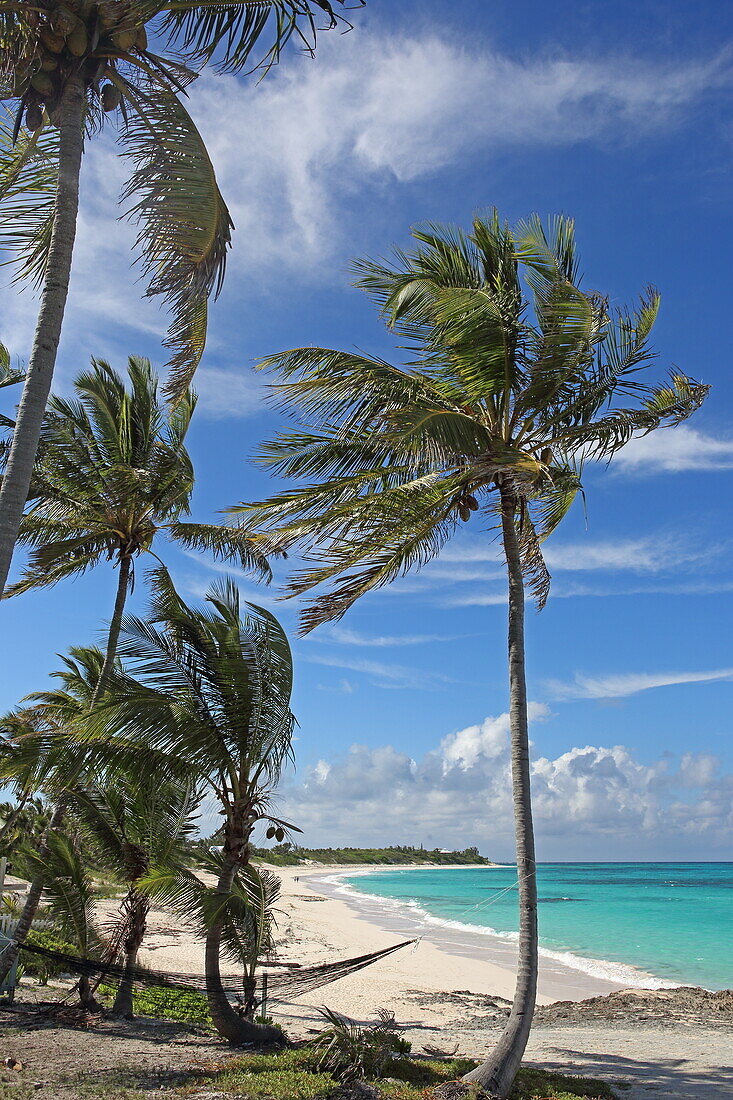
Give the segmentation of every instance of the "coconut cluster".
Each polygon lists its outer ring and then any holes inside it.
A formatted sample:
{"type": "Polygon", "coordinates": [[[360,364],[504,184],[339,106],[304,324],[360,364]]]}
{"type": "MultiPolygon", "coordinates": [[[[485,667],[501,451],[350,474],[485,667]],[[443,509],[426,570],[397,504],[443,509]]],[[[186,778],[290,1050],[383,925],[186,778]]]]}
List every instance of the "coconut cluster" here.
{"type": "Polygon", "coordinates": [[[143,53],[147,48],[147,38],[144,26],[136,22],[127,0],[64,0],[63,4],[50,0],[41,1],[35,11],[34,37],[30,38],[19,69],[14,93],[22,99],[27,127],[33,131],[41,128],[45,109],[52,121],[67,81],[72,74],[82,73],[86,88],[98,90],[103,110],[110,111],[120,106],[121,90],[113,83],[101,84],[105,77],[114,79],[116,61],[122,59],[133,49],[143,53]]]}

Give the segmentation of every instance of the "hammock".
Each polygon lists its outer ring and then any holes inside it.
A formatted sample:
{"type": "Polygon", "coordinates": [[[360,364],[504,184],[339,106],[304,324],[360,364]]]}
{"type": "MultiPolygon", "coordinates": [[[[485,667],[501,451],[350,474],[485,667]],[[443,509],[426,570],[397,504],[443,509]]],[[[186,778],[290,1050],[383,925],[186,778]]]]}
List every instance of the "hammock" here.
{"type": "MultiPolygon", "coordinates": [[[[204,976],[180,974],[154,970],[139,966],[128,970],[122,965],[73,955],[43,947],[20,944],[20,950],[48,958],[69,970],[88,977],[119,979],[131,972],[135,982],[145,985],[199,992],[206,992],[206,980],[204,976]]],[[[297,964],[284,964],[291,968],[288,973],[267,973],[269,996],[277,1000],[295,997],[319,988],[366,967],[398,950],[418,942],[412,939],[375,952],[330,963],[307,967],[297,964]]],[[[226,993],[239,994],[243,992],[242,980],[222,977],[222,985],[226,993]]],[[[279,965],[262,962],[262,966],[279,965]]]]}

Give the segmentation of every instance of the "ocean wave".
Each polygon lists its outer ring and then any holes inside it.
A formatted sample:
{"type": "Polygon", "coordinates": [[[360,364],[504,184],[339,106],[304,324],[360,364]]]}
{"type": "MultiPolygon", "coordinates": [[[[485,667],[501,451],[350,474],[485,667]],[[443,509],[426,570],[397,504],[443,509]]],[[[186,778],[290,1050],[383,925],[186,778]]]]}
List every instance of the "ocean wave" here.
{"type": "MultiPolygon", "coordinates": [[[[467,934],[485,936],[515,947],[519,938],[518,933],[513,931],[501,931],[487,925],[478,925],[448,918],[442,918],[430,913],[415,899],[393,899],[354,888],[343,879],[369,875],[369,870],[330,875],[319,880],[334,887],[336,892],[347,897],[359,907],[367,902],[396,915],[400,914],[418,925],[425,925],[457,931],[467,934]]],[[[593,977],[627,987],[646,989],[677,988],[680,983],[659,978],[632,965],[609,960],[587,957],[569,950],[558,950],[540,944],[539,952],[542,957],[593,977]]],[[[573,900],[568,897],[556,900],[573,900]]]]}

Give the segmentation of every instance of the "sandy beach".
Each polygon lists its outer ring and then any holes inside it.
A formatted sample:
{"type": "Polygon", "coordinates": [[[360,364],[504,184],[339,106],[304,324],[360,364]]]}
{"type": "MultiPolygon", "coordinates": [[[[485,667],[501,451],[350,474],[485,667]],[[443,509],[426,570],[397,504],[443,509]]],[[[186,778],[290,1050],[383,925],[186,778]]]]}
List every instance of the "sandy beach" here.
{"type": "MultiPolygon", "coordinates": [[[[634,990],[619,992],[619,986],[544,959],[540,981],[539,1009],[527,1052],[529,1062],[624,1083],[624,1095],[636,1100],[653,1095],[661,1100],[721,1100],[733,1097],[733,994],[708,995],[702,991],[634,990]]],[[[358,1020],[371,1021],[380,1007],[392,1011],[418,1053],[427,1045],[478,1056],[490,1046],[500,1028],[515,984],[509,956],[497,962],[495,944],[477,946],[463,937],[446,941],[443,931],[425,927],[419,945],[401,950],[365,969],[287,1003],[271,1001],[267,1009],[292,1035],[304,1037],[322,1025],[318,1009],[324,1005],[358,1020]]],[[[278,921],[278,958],[309,965],[376,951],[411,937],[387,912],[360,902],[358,912],[353,899],[340,893],[333,877],[348,871],[348,867],[273,868],[283,881],[278,921]]],[[[178,919],[154,910],[141,960],[157,969],[203,974],[203,946],[178,919]]],[[[103,910],[111,915],[115,903],[105,901],[103,910]]]]}

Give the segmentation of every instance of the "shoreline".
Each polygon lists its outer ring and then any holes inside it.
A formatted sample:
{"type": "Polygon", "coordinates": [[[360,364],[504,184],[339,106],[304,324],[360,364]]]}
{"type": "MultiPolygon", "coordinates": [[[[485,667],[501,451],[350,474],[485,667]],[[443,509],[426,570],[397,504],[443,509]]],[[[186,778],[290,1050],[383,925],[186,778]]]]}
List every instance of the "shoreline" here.
{"type": "MultiPolygon", "coordinates": [[[[460,972],[466,975],[465,985],[459,987],[474,993],[494,993],[510,1001],[513,995],[516,969],[516,943],[512,939],[434,917],[417,905],[400,902],[356,890],[341,881],[345,878],[378,873],[384,866],[370,868],[334,865],[296,869],[305,873],[291,874],[287,877],[333,903],[345,906],[356,919],[399,939],[419,938],[421,948],[429,944],[451,967],[457,977],[460,959],[460,972]],[[484,974],[489,983],[477,984],[478,974],[484,974]],[[476,962],[481,964],[481,971],[476,971],[476,962]]],[[[643,988],[659,988],[659,979],[629,967],[622,980],[607,977],[602,971],[605,960],[588,960],[586,965],[595,965],[601,973],[590,973],[580,964],[587,962],[579,956],[570,956],[577,964],[573,966],[557,952],[549,952],[543,949],[541,953],[537,1003],[547,1004],[557,1001],[578,1001],[636,986],[643,988]]],[[[424,865],[398,865],[391,870],[420,870],[424,865]]],[[[442,866],[447,871],[464,865],[442,866]]],[[[281,868],[294,873],[295,868],[281,868]]]]}
{"type": "MultiPolygon", "coordinates": [[[[499,932],[488,927],[440,917],[423,908],[418,902],[398,900],[360,890],[343,882],[343,878],[364,877],[383,870],[383,866],[371,868],[330,866],[308,871],[304,878],[313,878],[319,893],[343,899],[360,917],[391,931],[426,937],[443,951],[473,958],[485,964],[487,960],[514,973],[516,965],[517,933],[499,932]]],[[[682,983],[666,979],[633,964],[585,955],[572,949],[554,949],[540,945],[540,993],[544,989],[556,1000],[579,1000],[625,989],[657,990],[678,988],[682,983]]],[[[422,865],[390,866],[390,870],[419,870],[422,865]]],[[[443,869],[461,869],[462,865],[443,865],[443,869]]],[[[490,869],[511,866],[494,864],[490,869]]]]}

